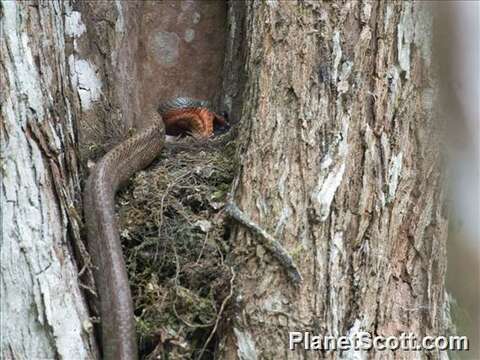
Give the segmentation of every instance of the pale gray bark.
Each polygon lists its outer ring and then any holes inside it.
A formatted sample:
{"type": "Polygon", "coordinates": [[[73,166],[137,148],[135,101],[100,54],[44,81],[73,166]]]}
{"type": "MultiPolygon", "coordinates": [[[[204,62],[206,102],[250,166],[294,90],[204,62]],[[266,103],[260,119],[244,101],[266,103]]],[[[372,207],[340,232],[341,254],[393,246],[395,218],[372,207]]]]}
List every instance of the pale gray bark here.
{"type": "Polygon", "coordinates": [[[131,21],[135,14],[135,5],[126,5],[132,8],[130,20],[124,18],[124,4],[118,1],[94,7],[99,16],[89,16],[90,5],[67,1],[35,2],[2,1],[1,5],[2,147],[2,336],[2,355],[7,358],[60,358],[69,359],[94,358],[98,356],[89,313],[80,289],[87,289],[87,294],[94,294],[94,286],[81,233],[81,174],[79,153],[84,159],[92,153],[91,143],[101,144],[106,139],[115,135],[115,131],[132,125],[133,114],[139,105],[125,93],[136,92],[136,83],[124,74],[133,73],[135,62],[131,53],[135,51],[125,33],[135,33],[136,26],[131,21]],[[106,134],[103,124],[110,124],[111,134],[106,134]],[[106,22],[107,28],[96,33],[106,22]],[[124,121],[123,114],[131,121],[124,121]]]}
{"type": "Polygon", "coordinates": [[[1,1],[1,49],[0,53],[2,98],[1,103],[1,164],[2,178],[1,201],[1,314],[1,358],[10,359],[57,358],[68,359],[85,359],[95,357],[96,349],[92,334],[92,325],[80,290],[77,268],[71,252],[71,245],[80,246],[80,218],[75,209],[80,187],[80,179],[75,151],[76,138],[73,123],[75,108],[72,98],[66,52],[65,35],[75,30],[67,19],[75,15],[68,3],[47,2],[40,5],[25,2],[1,1]]]}

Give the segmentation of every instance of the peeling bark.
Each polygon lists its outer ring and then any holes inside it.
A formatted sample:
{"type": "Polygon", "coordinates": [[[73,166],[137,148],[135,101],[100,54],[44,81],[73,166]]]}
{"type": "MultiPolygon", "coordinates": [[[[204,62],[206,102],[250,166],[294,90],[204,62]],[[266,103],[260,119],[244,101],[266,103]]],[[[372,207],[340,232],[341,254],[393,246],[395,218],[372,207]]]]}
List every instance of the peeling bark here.
{"type": "Polygon", "coordinates": [[[37,358],[87,359],[96,357],[97,352],[87,308],[81,293],[76,264],[72,256],[72,248],[81,253],[80,229],[81,219],[76,207],[80,188],[80,176],[77,158],[74,119],[77,110],[73,102],[67,59],[65,32],[68,26],[61,15],[74,16],[68,3],[47,2],[39,4],[1,1],[1,31],[0,74],[2,92],[1,107],[1,163],[2,169],[1,212],[2,225],[1,262],[2,309],[1,338],[2,359],[37,358]]]}
{"type": "MultiPolygon", "coordinates": [[[[431,62],[431,37],[432,19],[426,4],[406,2],[347,2],[330,4],[313,1],[267,1],[231,5],[243,9],[246,18],[229,19],[231,25],[245,22],[245,89],[243,100],[239,156],[242,164],[234,200],[254,221],[276,237],[295,259],[305,280],[299,290],[290,285],[284,270],[244,227],[238,227],[233,236],[238,270],[234,316],[220,342],[218,357],[230,359],[283,358],[397,358],[428,357],[423,353],[380,352],[360,353],[324,353],[288,350],[288,331],[310,331],[315,335],[352,336],[360,331],[386,336],[412,332],[418,336],[445,335],[445,246],[447,223],[443,203],[443,188],[435,121],[434,101],[436,89],[431,62]]],[[[230,32],[230,44],[237,42],[235,30],[230,32]]]]}

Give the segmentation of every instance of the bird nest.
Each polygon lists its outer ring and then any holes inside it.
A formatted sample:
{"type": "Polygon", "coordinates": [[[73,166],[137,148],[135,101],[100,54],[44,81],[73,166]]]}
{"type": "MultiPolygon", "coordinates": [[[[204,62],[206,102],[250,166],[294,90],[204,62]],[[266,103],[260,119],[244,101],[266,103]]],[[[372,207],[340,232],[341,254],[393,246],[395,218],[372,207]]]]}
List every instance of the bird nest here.
{"type": "Polygon", "coordinates": [[[213,358],[211,351],[215,342],[214,334],[231,291],[231,272],[224,259],[230,251],[228,225],[222,208],[232,180],[235,166],[233,161],[234,145],[230,143],[220,148],[190,152],[169,150],[163,151],[157,162],[147,170],[136,174],[129,185],[118,195],[117,204],[121,237],[133,294],[137,331],[140,336],[140,351],[146,359],[162,359],[159,354],[168,352],[170,359],[201,358],[206,359],[213,358]]]}

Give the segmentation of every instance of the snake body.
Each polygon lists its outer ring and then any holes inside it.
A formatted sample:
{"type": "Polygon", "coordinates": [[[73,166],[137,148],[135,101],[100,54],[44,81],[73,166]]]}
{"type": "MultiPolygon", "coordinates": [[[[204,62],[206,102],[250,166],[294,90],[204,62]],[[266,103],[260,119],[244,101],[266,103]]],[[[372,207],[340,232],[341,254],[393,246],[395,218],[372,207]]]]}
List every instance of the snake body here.
{"type": "Polygon", "coordinates": [[[117,191],[133,174],[149,165],[160,152],[165,143],[166,128],[175,130],[177,123],[181,130],[194,132],[201,137],[211,136],[213,126],[212,122],[218,121],[222,126],[223,117],[217,115],[204,107],[207,103],[197,100],[191,100],[187,98],[179,98],[165,103],[159,110],[162,116],[156,111],[152,111],[150,115],[153,120],[152,125],[119,144],[106,154],[96,165],[88,178],[84,193],[84,207],[89,251],[94,268],[94,275],[100,301],[100,308],[102,335],[103,358],[109,360],[133,360],[138,358],[137,343],[131,293],[114,210],[114,198],[117,191]]]}

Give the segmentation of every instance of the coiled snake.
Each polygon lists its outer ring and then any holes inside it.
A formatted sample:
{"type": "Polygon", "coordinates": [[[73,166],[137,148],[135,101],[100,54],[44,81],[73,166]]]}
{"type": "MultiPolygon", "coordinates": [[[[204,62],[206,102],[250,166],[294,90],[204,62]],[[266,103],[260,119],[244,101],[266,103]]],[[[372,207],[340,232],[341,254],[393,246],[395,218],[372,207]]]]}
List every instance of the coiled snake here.
{"type": "Polygon", "coordinates": [[[94,276],[100,300],[103,358],[109,360],[130,360],[138,358],[133,305],[114,209],[114,199],[116,191],[136,172],[148,166],[160,152],[165,143],[165,134],[179,135],[189,132],[198,138],[205,138],[211,136],[215,127],[225,131],[228,126],[224,117],[209,110],[206,102],[187,98],[177,98],[161,105],[158,111],[151,111],[152,125],[116,146],[103,157],[96,165],[89,176],[84,193],[84,204],[89,252],[94,266],[94,276]]]}

